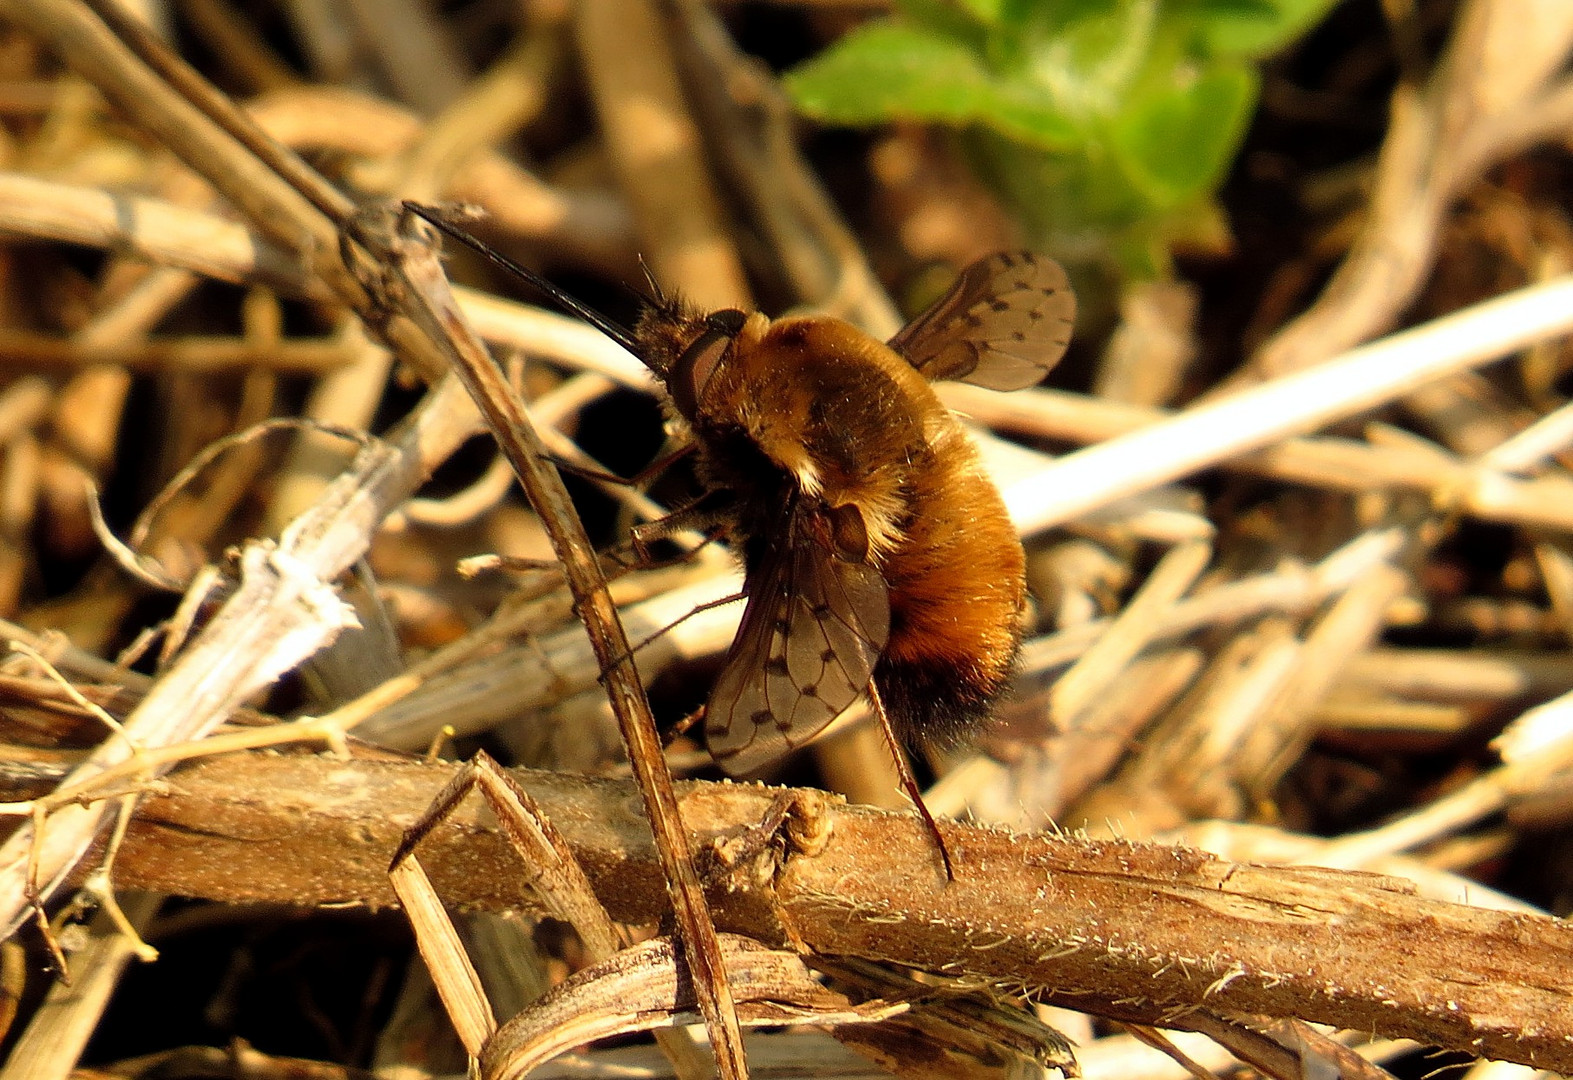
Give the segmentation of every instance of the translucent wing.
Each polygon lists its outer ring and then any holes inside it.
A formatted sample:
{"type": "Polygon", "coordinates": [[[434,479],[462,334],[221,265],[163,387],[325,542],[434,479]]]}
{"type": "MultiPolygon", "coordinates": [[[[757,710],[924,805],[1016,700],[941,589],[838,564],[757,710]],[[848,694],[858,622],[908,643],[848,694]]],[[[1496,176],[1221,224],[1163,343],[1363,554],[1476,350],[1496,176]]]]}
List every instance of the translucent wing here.
{"type": "Polygon", "coordinates": [[[776,533],[776,543],[747,582],[749,597],[740,626],[706,708],[707,744],[714,759],[731,775],[744,775],[812,739],[865,691],[888,636],[890,611],[887,584],[873,565],[844,561],[817,540],[805,517],[811,510],[789,511],[786,527],[776,533]]]}
{"type": "Polygon", "coordinates": [[[960,380],[996,390],[1011,390],[1033,385],[1061,358],[1069,342],[1076,312],[1076,301],[1063,268],[1052,259],[1024,251],[990,255],[964,268],[949,292],[895,335],[888,343],[931,381],[960,380]]]}

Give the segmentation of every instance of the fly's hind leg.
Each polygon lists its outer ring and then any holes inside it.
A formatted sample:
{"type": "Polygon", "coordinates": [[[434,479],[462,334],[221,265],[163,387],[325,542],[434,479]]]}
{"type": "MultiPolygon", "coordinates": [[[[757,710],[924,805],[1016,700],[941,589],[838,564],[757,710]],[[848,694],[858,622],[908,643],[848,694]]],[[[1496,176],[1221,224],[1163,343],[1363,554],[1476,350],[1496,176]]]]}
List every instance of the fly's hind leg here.
{"type": "Polygon", "coordinates": [[[938,823],[927,807],[903,747],[896,734],[875,682],[870,682],[867,692],[871,708],[877,718],[895,762],[902,789],[913,803],[933,841],[943,866],[947,881],[954,881],[956,877],[953,861],[938,823]]]}

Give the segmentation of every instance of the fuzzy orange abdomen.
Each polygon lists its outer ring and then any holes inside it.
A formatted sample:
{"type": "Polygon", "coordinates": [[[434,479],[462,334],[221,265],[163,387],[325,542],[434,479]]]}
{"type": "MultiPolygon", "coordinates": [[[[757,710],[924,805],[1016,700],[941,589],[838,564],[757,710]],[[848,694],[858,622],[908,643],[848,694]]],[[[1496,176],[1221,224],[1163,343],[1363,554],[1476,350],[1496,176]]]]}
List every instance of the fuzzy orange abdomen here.
{"type": "Polygon", "coordinates": [[[945,744],[978,727],[1011,677],[1021,638],[1020,622],[1026,594],[1024,552],[997,490],[983,472],[964,433],[957,424],[937,448],[932,464],[919,470],[912,480],[909,518],[904,523],[905,539],[879,565],[890,591],[891,633],[874,675],[894,721],[908,742],[945,744]]]}

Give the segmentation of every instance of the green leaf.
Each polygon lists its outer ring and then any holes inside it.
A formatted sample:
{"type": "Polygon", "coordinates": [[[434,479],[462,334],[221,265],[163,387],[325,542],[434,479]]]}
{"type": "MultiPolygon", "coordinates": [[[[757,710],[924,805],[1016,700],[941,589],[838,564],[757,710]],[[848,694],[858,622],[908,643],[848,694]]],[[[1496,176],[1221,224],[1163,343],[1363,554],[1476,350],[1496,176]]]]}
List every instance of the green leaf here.
{"type": "Polygon", "coordinates": [[[1005,0],[958,0],[959,5],[966,9],[971,15],[984,25],[991,26],[998,24],[1002,17],[1005,0]]]}
{"type": "Polygon", "coordinates": [[[1108,250],[1108,235],[1138,222],[1152,210],[1100,143],[1089,142],[1068,153],[1046,152],[986,129],[971,132],[963,141],[976,170],[1019,214],[1034,243],[1055,251],[1108,250]]]}
{"type": "Polygon", "coordinates": [[[786,84],[803,112],[830,122],[867,124],[899,119],[934,121],[956,128],[980,174],[1011,206],[1034,241],[1077,261],[1141,277],[1170,274],[1170,253],[1175,243],[1218,242],[1227,231],[1213,193],[1232,161],[1254,106],[1259,80],[1253,61],[1283,46],[1323,16],[1336,0],[895,0],[902,16],[863,26],[787,76],[786,84]]]}
{"type": "Polygon", "coordinates": [[[1170,5],[1177,21],[1189,23],[1200,53],[1209,57],[1235,59],[1258,59],[1280,50],[1313,26],[1333,7],[1337,0],[1190,0],[1170,5]]]}
{"type": "Polygon", "coordinates": [[[1078,137],[1075,129],[1041,88],[1023,82],[998,80],[976,51],[953,38],[922,28],[887,21],[869,24],[843,37],[826,51],[787,74],[784,83],[802,112],[830,122],[865,124],[897,119],[933,120],[958,125],[981,122],[1014,136],[1045,146],[1068,145],[1078,137]]]}
{"type": "Polygon", "coordinates": [[[1053,98],[1063,110],[1087,127],[1100,127],[1121,110],[1133,86],[1150,66],[1154,48],[1162,44],[1154,38],[1159,25],[1160,0],[1080,0],[1062,5],[1057,21],[1039,23],[1022,34],[1023,80],[1029,80],[1053,98]]]}
{"type": "Polygon", "coordinates": [[[984,35],[993,26],[994,20],[987,15],[992,8],[997,13],[1002,0],[896,0],[895,6],[907,22],[967,45],[980,54],[984,47],[984,35]]]}
{"type": "Polygon", "coordinates": [[[1007,84],[997,89],[987,108],[977,119],[993,129],[1045,150],[1068,150],[1085,137],[1076,124],[1045,96],[1035,88],[1007,84]]]}
{"type": "Polygon", "coordinates": [[[1031,24],[1040,27],[1064,27],[1089,18],[1098,19],[1116,16],[1131,0],[1002,0],[1002,22],[1021,27],[1031,24]]]}
{"type": "Polygon", "coordinates": [[[985,108],[993,93],[989,78],[977,54],[958,41],[926,29],[886,21],[872,23],[850,32],[817,56],[786,74],[785,84],[801,110],[818,118],[841,123],[864,124],[905,117],[952,121],[972,120],[985,108]]]}
{"type": "Polygon", "coordinates": [[[1228,167],[1251,114],[1256,95],[1257,75],[1245,66],[1217,66],[1193,75],[1181,67],[1172,71],[1167,85],[1148,84],[1140,94],[1134,95],[1109,131],[1112,149],[1132,184],[1157,208],[1170,208],[1199,198],[1217,184],[1228,167]]]}

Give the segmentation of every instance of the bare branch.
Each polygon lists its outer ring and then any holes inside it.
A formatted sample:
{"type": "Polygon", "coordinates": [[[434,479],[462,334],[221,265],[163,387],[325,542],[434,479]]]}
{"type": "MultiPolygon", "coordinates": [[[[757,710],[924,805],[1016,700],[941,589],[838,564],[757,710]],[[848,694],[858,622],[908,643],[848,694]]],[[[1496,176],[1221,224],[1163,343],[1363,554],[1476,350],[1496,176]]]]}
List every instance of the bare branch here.
{"type": "MultiPolygon", "coordinates": [[[[790,932],[815,953],[876,959],[1033,990],[1065,1005],[1136,1021],[1188,1027],[1187,1010],[1202,1003],[1215,1013],[1297,1018],[1390,1035],[1560,1071],[1573,1069],[1573,991],[1544,974],[1573,965],[1573,926],[1553,919],[1418,899],[1399,879],[1348,872],[1231,863],[1187,848],[951,827],[959,875],[948,887],[935,873],[916,817],[827,802],[816,825],[830,829],[829,842],[812,855],[791,854],[773,877],[755,862],[708,890],[720,928],[778,941],[790,932]]],[[[119,856],[121,885],[234,901],[393,903],[383,868],[408,826],[452,775],[452,766],[248,755],[202,763],[171,778],[167,795],[146,802],[119,856]]],[[[666,889],[631,784],[520,771],[516,773],[561,830],[614,918],[650,922],[667,909],[666,889]]],[[[537,907],[525,871],[495,826],[470,806],[426,839],[421,855],[440,893],[452,903],[498,909],[537,907]]],[[[681,784],[683,818],[692,836],[711,849],[756,828],[780,792],[751,784],[681,784]]]]}

